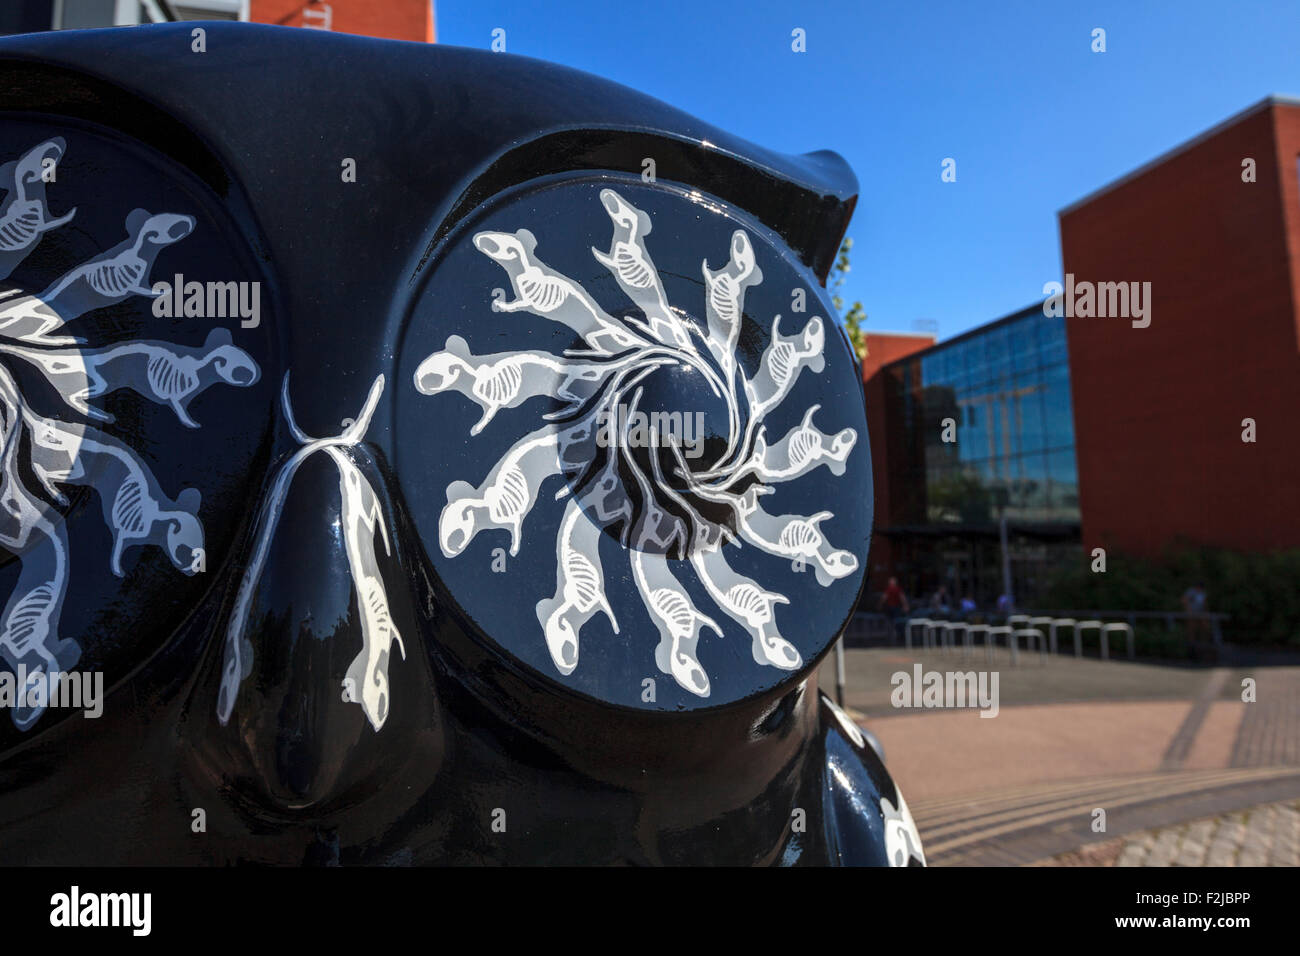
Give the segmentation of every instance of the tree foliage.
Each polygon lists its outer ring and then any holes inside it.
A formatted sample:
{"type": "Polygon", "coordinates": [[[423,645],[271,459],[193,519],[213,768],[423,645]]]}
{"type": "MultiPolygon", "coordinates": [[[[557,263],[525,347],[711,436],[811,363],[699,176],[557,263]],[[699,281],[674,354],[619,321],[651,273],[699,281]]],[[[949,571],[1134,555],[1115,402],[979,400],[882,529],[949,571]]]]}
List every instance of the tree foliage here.
{"type": "Polygon", "coordinates": [[[1092,573],[1087,559],[1053,580],[1042,606],[1057,608],[1108,608],[1151,611],[1182,611],[1180,599],[1187,588],[1198,581],[1206,585],[1207,610],[1231,615],[1223,627],[1224,639],[1245,644],[1300,646],[1300,548],[1267,552],[1244,552],[1210,547],[1178,546],[1156,559],[1142,559],[1114,552],[1108,553],[1106,573],[1092,573]]]}
{"type": "Polygon", "coordinates": [[[853,242],[851,238],[845,237],[839,249],[836,261],[831,271],[831,280],[832,302],[837,311],[841,313],[841,319],[854,349],[860,360],[865,358],[868,354],[864,325],[867,317],[861,302],[856,300],[847,310],[840,290],[851,268],[850,258],[853,242]]]}

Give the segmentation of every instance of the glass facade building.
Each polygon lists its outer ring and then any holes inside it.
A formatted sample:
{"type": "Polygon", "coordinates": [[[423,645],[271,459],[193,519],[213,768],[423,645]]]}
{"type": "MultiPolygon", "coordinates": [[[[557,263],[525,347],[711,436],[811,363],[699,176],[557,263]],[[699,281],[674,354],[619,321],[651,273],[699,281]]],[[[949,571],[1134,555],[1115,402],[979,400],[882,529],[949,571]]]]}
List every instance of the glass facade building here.
{"type": "Polygon", "coordinates": [[[897,574],[911,594],[927,594],[943,585],[952,600],[968,595],[982,605],[993,603],[1002,588],[1000,525],[1006,519],[1014,595],[1022,604],[1033,600],[1056,563],[1078,556],[1080,518],[1069,361],[1064,318],[1046,316],[1040,304],[884,366],[887,478],[890,488],[887,513],[877,515],[877,541],[887,539],[888,574],[897,574]]]}

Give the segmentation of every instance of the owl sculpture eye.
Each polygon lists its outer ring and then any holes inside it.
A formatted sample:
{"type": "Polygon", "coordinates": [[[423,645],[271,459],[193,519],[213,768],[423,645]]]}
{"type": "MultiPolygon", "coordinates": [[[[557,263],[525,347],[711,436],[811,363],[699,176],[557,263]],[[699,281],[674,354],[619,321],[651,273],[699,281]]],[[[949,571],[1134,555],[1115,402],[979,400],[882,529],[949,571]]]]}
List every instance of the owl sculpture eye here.
{"type": "Polygon", "coordinates": [[[849,614],[861,584],[862,552],[870,522],[869,463],[853,361],[826,319],[825,301],[761,225],[699,194],[610,179],[569,183],[512,195],[462,227],[461,238],[436,269],[412,315],[398,387],[399,426],[406,435],[437,436],[445,454],[416,439],[399,453],[398,473],[419,487],[417,519],[436,569],[483,634],[511,654],[574,689],[634,706],[676,707],[727,702],[801,670],[849,614]],[[644,681],[661,673],[672,683],[647,696],[644,681]]]}
{"type": "Polygon", "coordinates": [[[22,688],[9,713],[15,729],[28,732],[44,717],[51,692],[73,668],[120,677],[155,645],[165,622],[182,618],[225,553],[231,534],[218,518],[231,514],[232,497],[243,483],[258,432],[233,428],[228,413],[248,409],[261,375],[265,331],[241,329],[237,303],[217,318],[199,316],[209,303],[206,283],[192,282],[201,305],[186,316],[184,276],[222,280],[219,292],[256,282],[237,252],[223,244],[223,215],[183,172],[156,154],[128,150],[99,134],[79,129],[54,134],[46,127],[14,122],[0,132],[0,335],[0,544],[8,552],[0,576],[6,595],[0,620],[0,658],[22,688]]]}

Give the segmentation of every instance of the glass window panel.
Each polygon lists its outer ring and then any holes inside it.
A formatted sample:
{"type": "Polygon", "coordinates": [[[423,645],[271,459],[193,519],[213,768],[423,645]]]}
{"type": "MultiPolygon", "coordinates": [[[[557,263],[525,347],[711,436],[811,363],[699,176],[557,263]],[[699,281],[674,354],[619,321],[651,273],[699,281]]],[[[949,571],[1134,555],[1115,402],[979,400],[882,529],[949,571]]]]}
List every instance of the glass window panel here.
{"type": "Polygon", "coordinates": [[[1018,450],[1023,453],[1037,453],[1046,448],[1044,426],[1043,393],[1042,383],[1030,383],[1022,378],[1013,398],[1013,409],[1018,420],[1018,450]]]}
{"type": "Polygon", "coordinates": [[[1073,415],[1068,368],[1059,365],[1047,370],[1043,378],[1043,415],[1044,447],[1051,448],[1074,447],[1073,415]]]}
{"type": "Polygon", "coordinates": [[[1038,521],[1045,520],[1049,517],[1049,500],[1047,491],[1048,483],[1047,479],[1048,467],[1045,457],[1040,454],[1027,454],[1022,457],[1018,474],[1020,485],[1020,497],[1027,519],[1038,521]]]}
{"type": "Polygon", "coordinates": [[[989,368],[986,350],[985,337],[981,335],[973,338],[962,344],[966,353],[966,364],[968,381],[972,387],[979,387],[987,382],[989,377],[989,368]]]}
{"type": "Polygon", "coordinates": [[[1012,369],[1012,357],[1011,330],[1009,325],[1003,325],[991,330],[986,337],[986,357],[990,381],[996,381],[1004,378],[1009,375],[1012,369]]]}
{"type": "Polygon", "coordinates": [[[1072,521],[1079,521],[1078,481],[1074,449],[1064,449],[1047,453],[1051,516],[1053,520],[1072,521]]]}
{"type": "Polygon", "coordinates": [[[979,398],[975,404],[978,425],[972,429],[970,440],[973,446],[972,457],[991,457],[999,453],[998,436],[998,424],[997,405],[979,398]]]}
{"type": "Polygon", "coordinates": [[[968,384],[968,379],[965,368],[965,360],[963,352],[959,348],[955,348],[950,351],[948,358],[948,384],[959,392],[964,391],[968,384]]]}
{"type": "Polygon", "coordinates": [[[954,375],[963,386],[968,387],[971,381],[971,357],[972,347],[971,342],[967,340],[953,346],[952,352],[953,358],[954,375]]]}
{"type": "Polygon", "coordinates": [[[920,380],[922,387],[936,377],[936,359],[933,354],[929,354],[919,359],[919,363],[920,380]]]}
{"type": "Polygon", "coordinates": [[[948,384],[950,378],[948,369],[949,359],[947,348],[941,348],[931,354],[932,363],[926,378],[926,385],[931,386],[948,384]]]}
{"type": "Polygon", "coordinates": [[[1068,353],[1065,321],[1064,317],[1044,317],[1040,318],[1040,336],[1041,359],[1044,365],[1068,364],[1068,353]]]}
{"type": "Polygon", "coordinates": [[[968,403],[964,405],[966,425],[959,436],[963,451],[963,459],[970,460],[986,457],[983,417],[981,409],[968,403]]]}
{"type": "Polygon", "coordinates": [[[1038,322],[1033,314],[1012,324],[1011,338],[1013,361],[1013,370],[1017,373],[1029,372],[1037,369],[1040,361],[1040,350],[1038,338],[1038,322]]]}
{"type": "Polygon", "coordinates": [[[946,350],[945,361],[945,371],[947,383],[958,388],[965,380],[965,361],[960,344],[946,350]]]}
{"type": "Polygon", "coordinates": [[[1077,472],[1074,449],[1060,449],[1048,453],[1049,472],[1054,482],[1062,483],[1077,486],[1077,472]]]}

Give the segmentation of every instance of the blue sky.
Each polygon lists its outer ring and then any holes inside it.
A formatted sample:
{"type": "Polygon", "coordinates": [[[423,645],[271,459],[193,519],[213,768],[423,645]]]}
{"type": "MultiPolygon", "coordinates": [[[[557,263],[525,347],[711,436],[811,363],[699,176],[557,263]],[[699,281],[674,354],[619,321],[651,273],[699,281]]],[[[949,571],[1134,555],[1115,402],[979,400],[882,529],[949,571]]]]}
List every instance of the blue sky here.
{"type": "Polygon", "coordinates": [[[1295,0],[1039,2],[721,2],[710,0],[646,2],[439,0],[436,9],[439,42],[487,48],[494,27],[505,28],[508,51],[565,64],[620,81],[757,143],[791,153],[830,147],[845,156],[857,173],[862,193],[850,233],[855,243],[846,299],[863,301],[870,329],[908,331],[920,320],[933,320],[942,339],[1032,303],[1062,273],[1056,211],[1271,93],[1300,95],[1300,3],[1295,0]],[[806,30],[807,53],[791,52],[791,29],[806,30]],[[941,182],[941,161],[957,159],[957,182],[941,182]],[[1106,29],[1106,53],[1090,51],[1095,27],[1106,29]]]}

